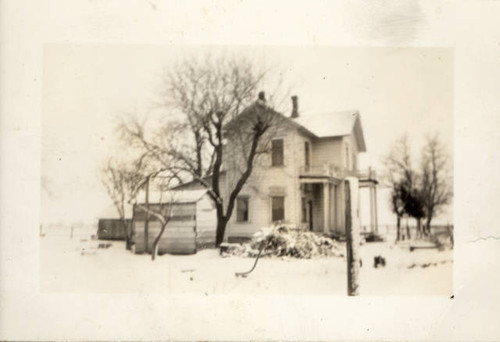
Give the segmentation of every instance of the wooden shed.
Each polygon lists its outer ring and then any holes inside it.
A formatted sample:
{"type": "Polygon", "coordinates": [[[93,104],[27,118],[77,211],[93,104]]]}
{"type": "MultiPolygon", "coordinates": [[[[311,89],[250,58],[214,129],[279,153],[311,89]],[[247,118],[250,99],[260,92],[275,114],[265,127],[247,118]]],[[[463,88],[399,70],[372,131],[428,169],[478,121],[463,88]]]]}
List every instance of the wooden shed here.
{"type": "MultiPolygon", "coordinates": [[[[158,254],[194,254],[198,249],[215,246],[216,218],[216,211],[213,203],[206,190],[186,190],[184,191],[171,191],[165,196],[169,199],[162,202],[164,203],[149,203],[149,209],[156,212],[160,212],[164,216],[168,214],[170,219],[159,243],[158,250],[158,254]]],[[[161,229],[161,223],[158,218],[153,215],[147,213],[143,208],[146,204],[135,205],[133,209],[133,225],[135,249],[135,253],[140,254],[145,252],[151,253],[152,246],[161,229]],[[147,239],[145,235],[146,220],[147,222],[147,239]]]]}
{"type": "MultiPolygon", "coordinates": [[[[120,219],[99,219],[98,224],[98,228],[97,235],[98,239],[103,240],[125,240],[126,237],[124,228],[122,223],[120,219]]],[[[126,218],[126,224],[128,225],[131,220],[126,218]]]]}

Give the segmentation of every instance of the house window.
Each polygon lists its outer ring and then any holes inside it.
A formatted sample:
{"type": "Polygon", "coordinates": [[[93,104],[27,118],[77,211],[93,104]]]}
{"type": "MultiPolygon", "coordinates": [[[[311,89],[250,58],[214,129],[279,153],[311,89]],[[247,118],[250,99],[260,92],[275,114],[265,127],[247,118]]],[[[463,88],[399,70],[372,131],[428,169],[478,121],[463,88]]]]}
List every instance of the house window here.
{"type": "Polygon", "coordinates": [[[249,198],[247,197],[238,197],[237,200],[237,222],[248,222],[249,218],[249,198]]]}
{"type": "Polygon", "coordinates": [[[275,139],[277,140],[272,140],[272,166],[283,166],[284,164],[284,157],[283,159],[284,152],[284,148],[283,139],[275,139]]]}
{"type": "Polygon", "coordinates": [[[305,197],[302,197],[301,207],[302,211],[302,222],[307,222],[307,202],[305,197]]]}
{"type": "Polygon", "coordinates": [[[309,171],[310,165],[310,146],[309,142],[305,142],[304,146],[305,150],[305,170],[308,171],[309,171]]]}
{"type": "Polygon", "coordinates": [[[277,221],[284,220],[285,216],[284,200],[284,196],[274,196],[276,197],[272,197],[272,221],[277,221]]]}

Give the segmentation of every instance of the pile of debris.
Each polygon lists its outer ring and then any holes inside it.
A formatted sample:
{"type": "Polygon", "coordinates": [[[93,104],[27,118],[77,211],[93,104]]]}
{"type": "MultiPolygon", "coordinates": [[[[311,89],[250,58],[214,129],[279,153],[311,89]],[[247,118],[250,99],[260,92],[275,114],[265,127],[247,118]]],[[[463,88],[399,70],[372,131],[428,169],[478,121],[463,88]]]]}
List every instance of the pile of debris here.
{"type": "Polygon", "coordinates": [[[221,256],[230,256],[256,257],[262,248],[261,257],[282,257],[301,258],[308,259],[318,257],[344,257],[345,244],[341,243],[323,235],[316,233],[298,229],[294,227],[285,225],[278,225],[273,227],[263,229],[255,235],[249,243],[239,244],[225,244],[221,246],[221,256]]]}

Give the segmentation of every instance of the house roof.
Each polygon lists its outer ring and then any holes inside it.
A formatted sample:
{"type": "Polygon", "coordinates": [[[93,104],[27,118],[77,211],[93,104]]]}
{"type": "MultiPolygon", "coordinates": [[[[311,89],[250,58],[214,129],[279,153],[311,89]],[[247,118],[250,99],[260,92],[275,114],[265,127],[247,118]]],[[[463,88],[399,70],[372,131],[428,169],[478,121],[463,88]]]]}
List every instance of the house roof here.
{"type": "Polygon", "coordinates": [[[292,119],[291,120],[313,133],[317,138],[324,138],[344,136],[350,135],[354,132],[359,148],[360,152],[365,152],[366,148],[359,113],[356,111],[344,111],[340,112],[333,112],[321,114],[307,115],[292,119]]]}
{"type": "Polygon", "coordinates": [[[286,122],[290,124],[294,127],[302,131],[306,134],[316,137],[314,133],[310,131],[304,126],[299,123],[268,106],[264,102],[257,100],[243,110],[234,118],[229,121],[225,126],[225,130],[230,130],[234,125],[241,124],[241,121],[255,114],[253,113],[260,108],[266,108],[269,112],[278,117],[282,122],[286,122]]]}
{"type": "MultiPolygon", "coordinates": [[[[290,123],[295,127],[316,138],[326,138],[346,136],[354,133],[360,152],[366,152],[366,146],[362,129],[359,112],[354,110],[348,111],[332,112],[320,114],[312,114],[299,116],[298,118],[290,118],[270,108],[271,112],[283,120],[290,123]]],[[[259,106],[264,106],[266,105],[258,100],[246,108],[235,118],[230,121],[225,127],[227,129],[236,124],[241,120],[253,114],[253,111],[259,106]]]]}

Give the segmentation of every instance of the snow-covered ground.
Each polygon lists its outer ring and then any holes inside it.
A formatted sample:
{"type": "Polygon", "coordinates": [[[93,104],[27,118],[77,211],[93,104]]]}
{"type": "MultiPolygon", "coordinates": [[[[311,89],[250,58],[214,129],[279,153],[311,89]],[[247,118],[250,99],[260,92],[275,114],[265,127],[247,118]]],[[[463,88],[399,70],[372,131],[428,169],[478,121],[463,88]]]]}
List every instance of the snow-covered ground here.
{"type": "MultiPolygon", "coordinates": [[[[194,293],[210,295],[217,294],[273,294],[346,295],[347,284],[345,259],[336,257],[303,260],[268,258],[260,259],[256,268],[247,278],[236,277],[234,272],[244,272],[252,267],[254,259],[238,257],[220,257],[217,250],[213,249],[201,251],[194,255],[183,256],[163,255],[152,261],[150,255],[135,255],[125,250],[123,241],[112,241],[108,249],[97,249],[98,244],[108,242],[89,239],[91,235],[75,234],[72,239],[67,234],[47,235],[40,238],[40,284],[42,292],[98,293],[157,292],[166,292],[171,294],[194,293]]],[[[423,249],[410,252],[408,246],[384,242],[364,244],[361,248],[363,265],[360,271],[360,295],[442,295],[449,296],[453,294],[453,252],[449,250],[423,249]],[[376,254],[383,256],[387,263],[386,268],[373,268],[373,258],[376,254]]]]}

